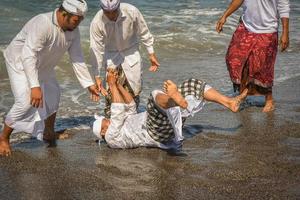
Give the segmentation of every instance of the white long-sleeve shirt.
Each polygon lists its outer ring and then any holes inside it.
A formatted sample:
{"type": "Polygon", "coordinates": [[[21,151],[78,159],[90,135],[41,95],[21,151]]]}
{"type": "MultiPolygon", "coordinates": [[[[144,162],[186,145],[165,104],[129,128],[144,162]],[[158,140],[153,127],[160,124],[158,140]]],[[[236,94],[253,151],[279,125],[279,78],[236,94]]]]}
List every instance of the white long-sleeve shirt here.
{"type": "MultiPolygon", "coordinates": [[[[161,143],[156,141],[151,137],[147,131],[146,121],[147,119],[147,112],[136,113],[136,106],[134,102],[130,104],[118,103],[112,103],[111,108],[111,122],[109,126],[105,135],[105,139],[108,145],[112,148],[134,148],[142,146],[146,146],[157,147],[164,149],[176,148],[180,147],[182,142],[184,138],[182,132],[182,117],[187,117],[192,116],[203,108],[204,104],[204,101],[196,99],[193,95],[188,95],[185,99],[187,100],[189,105],[187,109],[183,110],[178,106],[167,109],[159,108],[166,113],[172,125],[174,132],[175,136],[171,140],[166,143],[161,143]]],[[[155,101],[157,95],[164,92],[159,90],[155,90],[151,93],[155,101]]],[[[207,86],[206,90],[210,89],[210,86],[207,86]]]]}
{"type": "Polygon", "coordinates": [[[289,13],[290,9],[289,4],[289,0],[244,0],[242,7],[243,9],[242,20],[246,27],[250,32],[259,33],[273,33],[278,31],[279,18],[289,18],[289,13]]]}
{"type": "Polygon", "coordinates": [[[144,44],[149,54],[154,53],[153,46],[154,40],[140,11],[135,7],[126,3],[120,3],[120,13],[116,21],[110,21],[104,14],[102,9],[96,14],[91,23],[90,30],[90,41],[91,63],[94,69],[95,76],[100,76],[100,70],[103,66],[116,67],[121,65],[132,88],[137,94],[139,87],[134,84],[140,84],[140,75],[132,76],[132,74],[140,74],[141,62],[141,58],[139,52],[139,39],[144,44]]]}
{"type": "Polygon", "coordinates": [[[83,55],[81,50],[79,29],[77,28],[73,31],[68,31],[64,32],[58,25],[56,13],[57,9],[55,11],[42,14],[36,16],[29,21],[27,23],[9,45],[4,52],[5,59],[15,71],[21,70],[25,72],[28,81],[31,88],[40,86],[40,81],[47,80],[52,71],[66,51],[68,51],[73,67],[75,74],[83,88],[85,88],[94,84],[87,67],[85,64],[83,55]]]}

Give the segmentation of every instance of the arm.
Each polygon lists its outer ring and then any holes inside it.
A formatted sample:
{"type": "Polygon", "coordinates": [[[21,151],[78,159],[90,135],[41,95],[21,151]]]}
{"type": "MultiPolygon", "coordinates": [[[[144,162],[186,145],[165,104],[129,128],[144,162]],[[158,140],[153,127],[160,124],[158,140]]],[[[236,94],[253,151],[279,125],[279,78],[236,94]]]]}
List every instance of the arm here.
{"type": "Polygon", "coordinates": [[[289,44],[289,13],[290,11],[289,0],[279,0],[278,3],[278,12],[281,19],[282,25],[282,34],[280,38],[281,51],[285,51],[288,48],[289,44]]]}
{"type": "Polygon", "coordinates": [[[83,88],[88,88],[88,89],[91,94],[90,98],[94,101],[98,101],[99,99],[99,95],[96,86],[93,81],[91,77],[87,67],[85,63],[83,54],[81,49],[80,40],[80,34],[78,28],[74,31],[76,35],[75,38],[70,47],[68,51],[71,60],[73,65],[72,65],[76,76],[83,88]]]}
{"type": "Polygon", "coordinates": [[[224,13],[223,15],[218,21],[216,25],[216,30],[219,34],[222,31],[223,27],[223,26],[226,22],[227,17],[228,17],[240,7],[244,1],[245,0],[232,0],[232,1],[227,9],[224,13]]]}
{"type": "Polygon", "coordinates": [[[31,90],[31,105],[34,107],[42,107],[43,100],[42,99],[42,91],[40,87],[38,76],[38,71],[37,64],[38,58],[37,56],[38,52],[42,50],[46,42],[48,33],[48,28],[49,22],[42,16],[37,16],[25,25],[24,29],[31,29],[27,33],[27,37],[25,41],[24,46],[22,50],[21,58],[25,74],[29,83],[31,90]]]}
{"type": "Polygon", "coordinates": [[[157,71],[158,68],[160,64],[158,62],[156,56],[154,52],[153,43],[154,43],[154,39],[152,35],[149,30],[145,20],[143,16],[137,8],[136,11],[136,18],[138,26],[138,33],[142,42],[145,45],[149,55],[149,58],[151,65],[149,69],[149,71],[153,71],[153,72],[157,71]]]}
{"type": "Polygon", "coordinates": [[[105,135],[106,142],[107,142],[110,147],[115,148],[121,148],[124,146],[124,142],[123,135],[121,132],[124,122],[126,118],[126,105],[124,104],[124,100],[118,89],[117,84],[117,80],[115,75],[113,71],[108,71],[107,76],[107,81],[109,85],[112,95],[111,115],[110,124],[105,135]]]}
{"type": "Polygon", "coordinates": [[[98,17],[99,19],[99,15],[97,14],[91,24],[90,29],[90,62],[93,68],[93,71],[98,89],[101,93],[102,95],[106,96],[107,92],[102,85],[102,80],[100,76],[100,69],[102,68],[103,58],[105,48],[104,39],[103,35],[99,28],[97,22],[98,17]]]}
{"type": "Polygon", "coordinates": [[[134,101],[133,97],[132,96],[121,84],[117,84],[118,89],[123,98],[125,103],[128,104],[129,104],[134,101]]]}

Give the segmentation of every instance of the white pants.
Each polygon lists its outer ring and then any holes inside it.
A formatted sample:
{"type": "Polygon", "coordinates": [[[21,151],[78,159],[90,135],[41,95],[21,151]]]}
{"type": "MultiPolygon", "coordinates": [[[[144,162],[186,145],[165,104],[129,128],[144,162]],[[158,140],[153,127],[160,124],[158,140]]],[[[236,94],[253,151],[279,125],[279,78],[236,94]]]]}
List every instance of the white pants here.
{"type": "Polygon", "coordinates": [[[20,70],[15,70],[7,61],[6,63],[7,69],[10,81],[11,87],[15,102],[6,117],[5,122],[8,126],[14,129],[14,132],[24,132],[31,133],[39,139],[42,139],[42,135],[44,130],[44,120],[58,110],[59,103],[60,97],[60,89],[55,77],[54,71],[50,74],[39,74],[39,77],[47,77],[47,80],[40,80],[40,84],[43,94],[43,108],[35,108],[30,105],[31,94],[31,90],[26,76],[24,71],[20,70]]]}

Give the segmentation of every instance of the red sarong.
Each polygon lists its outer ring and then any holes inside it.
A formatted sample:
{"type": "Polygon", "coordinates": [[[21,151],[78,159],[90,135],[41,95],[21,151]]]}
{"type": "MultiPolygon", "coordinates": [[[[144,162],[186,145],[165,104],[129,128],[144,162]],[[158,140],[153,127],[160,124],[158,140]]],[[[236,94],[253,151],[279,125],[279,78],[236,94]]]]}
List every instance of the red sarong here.
{"type": "Polygon", "coordinates": [[[278,33],[253,33],[248,31],[241,21],[233,36],[228,49],[226,57],[226,61],[230,77],[233,83],[238,85],[243,84],[243,79],[247,79],[247,84],[252,83],[258,86],[265,88],[270,88],[273,86],[274,72],[274,67],[277,53],[278,39],[278,33]]]}

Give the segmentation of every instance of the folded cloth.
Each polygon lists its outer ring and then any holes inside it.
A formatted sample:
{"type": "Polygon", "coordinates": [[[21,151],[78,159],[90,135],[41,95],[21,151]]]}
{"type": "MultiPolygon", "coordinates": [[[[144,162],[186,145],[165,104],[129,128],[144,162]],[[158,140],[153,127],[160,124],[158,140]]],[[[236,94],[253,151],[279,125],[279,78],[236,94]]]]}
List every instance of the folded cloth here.
{"type": "Polygon", "coordinates": [[[84,16],[86,13],[88,9],[87,4],[85,0],[64,0],[62,4],[63,8],[68,12],[72,14],[80,16],[84,16]]]}
{"type": "Polygon", "coordinates": [[[113,11],[119,8],[120,2],[120,0],[100,0],[100,4],[102,9],[106,11],[113,11]]]}

